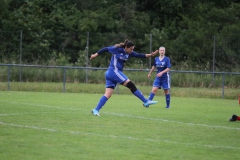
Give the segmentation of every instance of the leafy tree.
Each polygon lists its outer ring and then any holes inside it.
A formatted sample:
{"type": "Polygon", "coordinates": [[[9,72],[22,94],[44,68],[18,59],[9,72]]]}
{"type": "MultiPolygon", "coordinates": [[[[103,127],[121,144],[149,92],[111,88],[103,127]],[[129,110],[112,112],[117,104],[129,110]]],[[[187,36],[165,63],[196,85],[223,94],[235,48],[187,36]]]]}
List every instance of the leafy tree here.
{"type": "MultiPolygon", "coordinates": [[[[63,57],[72,65],[86,66],[87,55],[95,52],[103,46],[113,45],[123,41],[128,38],[136,44],[135,50],[141,53],[145,53],[149,52],[150,36],[152,35],[153,39],[152,44],[152,50],[156,49],[160,46],[165,46],[169,56],[174,66],[188,65],[189,69],[194,68],[211,70],[212,56],[214,46],[213,37],[216,36],[216,64],[218,70],[226,70],[231,71],[232,67],[239,68],[239,27],[240,5],[237,0],[196,0],[192,1],[188,0],[183,1],[179,0],[164,0],[160,1],[156,0],[149,1],[145,0],[136,0],[132,1],[128,0],[119,1],[115,0],[108,1],[96,0],[81,1],[73,0],[13,0],[5,1],[0,1],[0,27],[1,31],[0,36],[2,40],[0,44],[2,59],[8,59],[17,64],[19,57],[19,51],[20,29],[23,33],[23,56],[22,58],[25,63],[49,64],[54,60],[59,63],[63,61],[63,57]],[[89,33],[89,48],[87,48],[87,33],[89,33]]],[[[90,64],[96,67],[106,67],[109,62],[110,54],[105,54],[90,64]]],[[[142,64],[149,67],[149,60],[132,59],[126,65],[128,68],[141,66],[136,64],[142,64]]]]}

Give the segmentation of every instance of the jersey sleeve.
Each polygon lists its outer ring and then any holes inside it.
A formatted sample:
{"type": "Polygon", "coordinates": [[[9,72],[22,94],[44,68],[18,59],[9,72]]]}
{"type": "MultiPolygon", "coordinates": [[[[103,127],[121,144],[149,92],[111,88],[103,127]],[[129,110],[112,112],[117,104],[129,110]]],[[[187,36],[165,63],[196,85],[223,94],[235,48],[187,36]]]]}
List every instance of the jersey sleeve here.
{"type": "Polygon", "coordinates": [[[131,57],[142,58],[146,58],[145,54],[141,54],[136,52],[132,52],[130,55],[131,57]]]}
{"type": "Polygon", "coordinates": [[[121,50],[121,47],[111,46],[110,47],[109,45],[108,50],[111,54],[115,54],[119,53],[119,50],[121,50]]]}
{"type": "Polygon", "coordinates": [[[167,64],[167,68],[171,68],[171,63],[169,58],[168,57],[167,64]]]}
{"type": "Polygon", "coordinates": [[[115,46],[107,46],[109,47],[104,47],[97,52],[99,54],[101,54],[105,52],[109,52],[109,53],[113,54],[118,52],[119,48],[115,46]]]}
{"type": "Polygon", "coordinates": [[[101,54],[105,52],[109,52],[108,47],[105,47],[101,49],[96,53],[101,54]]]}

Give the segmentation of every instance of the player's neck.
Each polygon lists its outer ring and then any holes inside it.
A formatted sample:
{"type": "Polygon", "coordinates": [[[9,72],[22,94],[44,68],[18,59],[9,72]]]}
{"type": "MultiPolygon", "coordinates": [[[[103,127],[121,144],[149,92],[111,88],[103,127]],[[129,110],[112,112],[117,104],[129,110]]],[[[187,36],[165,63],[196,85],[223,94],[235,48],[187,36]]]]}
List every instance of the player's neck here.
{"type": "Polygon", "coordinates": [[[162,60],[165,56],[164,55],[160,55],[159,58],[162,60]]]}

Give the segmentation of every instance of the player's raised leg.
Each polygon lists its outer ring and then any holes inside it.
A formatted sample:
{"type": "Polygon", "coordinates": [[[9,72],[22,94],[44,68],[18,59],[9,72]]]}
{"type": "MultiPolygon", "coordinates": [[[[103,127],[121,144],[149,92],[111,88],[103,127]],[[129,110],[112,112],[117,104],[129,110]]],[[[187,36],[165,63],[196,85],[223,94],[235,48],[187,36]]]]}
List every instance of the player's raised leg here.
{"type": "Polygon", "coordinates": [[[126,82],[126,87],[128,87],[133,94],[137,97],[143,102],[143,106],[148,107],[149,107],[149,105],[155,104],[158,102],[156,101],[147,100],[140,91],[141,90],[138,90],[134,84],[133,84],[130,80],[126,82]]]}

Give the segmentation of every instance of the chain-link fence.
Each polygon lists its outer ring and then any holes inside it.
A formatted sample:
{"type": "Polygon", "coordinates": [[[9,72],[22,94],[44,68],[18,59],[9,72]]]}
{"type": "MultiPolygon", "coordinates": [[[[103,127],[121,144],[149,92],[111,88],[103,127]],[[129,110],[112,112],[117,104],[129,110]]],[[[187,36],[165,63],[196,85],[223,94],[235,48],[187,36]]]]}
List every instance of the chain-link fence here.
{"type": "MultiPolygon", "coordinates": [[[[63,65],[82,66],[107,67],[109,63],[110,54],[104,54],[96,60],[89,62],[90,55],[96,52],[103,47],[113,45],[128,39],[134,42],[135,46],[135,51],[141,53],[148,53],[157,49],[161,46],[165,46],[166,50],[166,55],[170,57],[172,65],[174,69],[191,70],[220,71],[239,72],[240,64],[240,39],[236,39],[229,37],[217,36],[213,35],[208,37],[188,37],[180,36],[174,39],[171,39],[171,35],[166,35],[163,33],[154,33],[134,35],[130,35],[123,33],[118,34],[112,33],[107,34],[87,32],[86,33],[52,32],[50,30],[42,33],[31,31],[0,31],[0,55],[1,53],[0,63],[50,65],[63,65]]],[[[125,68],[134,68],[141,69],[150,68],[153,58],[147,59],[132,59],[126,64],[125,68]]]]}

